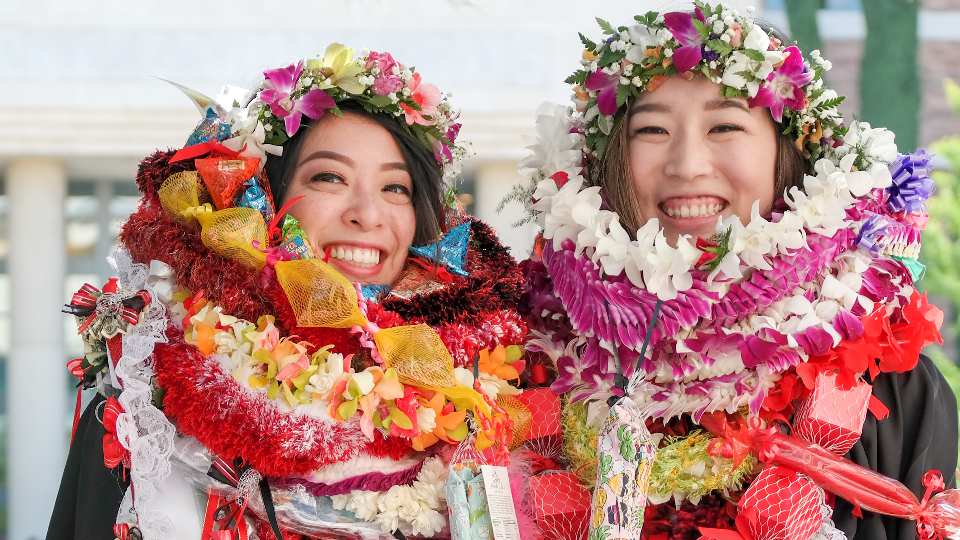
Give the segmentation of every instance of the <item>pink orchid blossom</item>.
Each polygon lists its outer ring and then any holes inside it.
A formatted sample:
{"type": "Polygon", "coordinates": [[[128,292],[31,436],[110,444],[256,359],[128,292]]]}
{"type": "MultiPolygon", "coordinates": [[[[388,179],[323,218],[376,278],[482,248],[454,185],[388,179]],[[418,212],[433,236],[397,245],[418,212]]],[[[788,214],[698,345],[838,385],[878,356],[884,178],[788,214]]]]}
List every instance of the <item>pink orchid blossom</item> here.
{"type": "Polygon", "coordinates": [[[781,65],[771,72],[767,79],[767,84],[761,85],[756,96],[749,99],[749,107],[762,106],[769,107],[774,120],[778,122],[782,121],[784,106],[792,110],[798,111],[803,109],[806,99],[802,87],[813,79],[814,74],[805,68],[800,50],[795,45],[784,49],[785,58],[781,65]]]}
{"type": "Polygon", "coordinates": [[[387,95],[399,91],[403,86],[402,81],[398,75],[393,72],[393,68],[399,66],[390,53],[385,52],[383,53],[371,52],[368,57],[364,69],[369,70],[375,67],[379,69],[379,74],[377,74],[373,85],[373,92],[379,95],[387,95]]]}
{"type": "MultiPolygon", "coordinates": [[[[692,23],[693,15],[689,13],[677,12],[664,13],[664,23],[681,46],[673,52],[673,63],[679,73],[684,73],[690,70],[702,60],[702,38],[692,23]]],[[[700,9],[696,8],[696,17],[702,22],[706,22],[700,9]]]]}
{"type": "Polygon", "coordinates": [[[608,116],[615,114],[618,109],[616,97],[616,91],[620,77],[619,73],[609,74],[600,69],[589,76],[585,82],[585,86],[588,91],[599,91],[597,98],[597,103],[600,113],[608,116]]]}
{"type": "MultiPolygon", "coordinates": [[[[435,157],[438,162],[444,163],[444,158],[449,162],[453,162],[453,155],[446,142],[432,137],[428,135],[433,149],[435,153],[435,157]]],[[[448,141],[452,144],[454,143],[461,127],[460,123],[453,123],[444,135],[448,141]]]]}
{"type": "Polygon", "coordinates": [[[337,106],[335,102],[325,91],[318,89],[314,89],[297,99],[291,97],[303,70],[303,61],[287,67],[264,71],[264,88],[259,95],[259,99],[270,106],[272,113],[279,118],[283,118],[287,135],[292,136],[297,132],[301,124],[303,114],[312,119],[319,119],[327,109],[337,106]]]}
{"type": "Polygon", "coordinates": [[[420,108],[420,111],[401,101],[400,105],[405,112],[405,118],[408,125],[412,125],[415,123],[422,125],[433,125],[437,122],[436,118],[429,120],[424,117],[428,116],[435,117],[438,113],[438,107],[442,98],[440,91],[435,85],[427,83],[421,85],[421,75],[415,72],[406,85],[411,90],[411,98],[420,108]]]}

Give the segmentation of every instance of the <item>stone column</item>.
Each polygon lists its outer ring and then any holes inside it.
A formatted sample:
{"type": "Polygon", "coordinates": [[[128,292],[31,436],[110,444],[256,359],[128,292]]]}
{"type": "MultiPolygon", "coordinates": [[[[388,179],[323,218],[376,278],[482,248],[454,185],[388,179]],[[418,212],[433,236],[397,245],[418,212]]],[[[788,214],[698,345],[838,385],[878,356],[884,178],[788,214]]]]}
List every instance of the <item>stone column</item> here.
{"type": "Polygon", "coordinates": [[[527,258],[531,250],[536,232],[534,224],[527,224],[517,229],[511,225],[525,216],[525,210],[522,204],[514,202],[508,204],[499,215],[496,210],[500,202],[511,190],[513,186],[525,179],[516,171],[516,161],[492,161],[481,164],[477,170],[474,209],[474,215],[496,229],[503,243],[511,249],[511,253],[518,262],[527,258]]]}
{"type": "Polygon", "coordinates": [[[10,249],[8,263],[11,292],[11,351],[7,363],[7,463],[8,537],[12,540],[44,539],[59,485],[68,446],[66,375],[63,349],[64,317],[61,313],[64,297],[63,280],[65,271],[64,206],[67,178],[63,163],[55,159],[25,158],[8,162],[5,175],[8,204],[8,229],[10,249]]]}

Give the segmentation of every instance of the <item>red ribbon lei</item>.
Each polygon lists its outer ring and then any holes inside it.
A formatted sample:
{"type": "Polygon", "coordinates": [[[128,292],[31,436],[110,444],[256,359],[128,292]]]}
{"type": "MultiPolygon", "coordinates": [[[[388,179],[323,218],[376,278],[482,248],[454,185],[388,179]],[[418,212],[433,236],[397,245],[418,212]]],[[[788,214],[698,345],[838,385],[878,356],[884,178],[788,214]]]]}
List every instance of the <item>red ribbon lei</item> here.
{"type": "Polygon", "coordinates": [[[107,432],[103,438],[103,444],[104,462],[107,468],[112,469],[116,467],[122,463],[129,464],[129,454],[117,438],[116,433],[116,423],[118,416],[124,412],[123,408],[115,398],[109,397],[105,403],[103,414],[103,425],[107,432]]]}

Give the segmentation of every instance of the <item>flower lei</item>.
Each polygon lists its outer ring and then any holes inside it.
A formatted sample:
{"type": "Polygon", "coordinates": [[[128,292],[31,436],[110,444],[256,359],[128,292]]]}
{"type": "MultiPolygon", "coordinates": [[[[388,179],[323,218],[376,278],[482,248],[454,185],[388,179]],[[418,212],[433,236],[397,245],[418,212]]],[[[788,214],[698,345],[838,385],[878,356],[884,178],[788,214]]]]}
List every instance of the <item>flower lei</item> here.
{"type": "MultiPolygon", "coordinates": [[[[798,148],[813,162],[828,148],[836,144],[846,131],[837,108],[844,98],[823,86],[822,73],[830,69],[831,64],[821,58],[817,50],[811,56],[816,65],[805,62],[797,46],[784,47],[777,38],[769,36],[753,19],[723,5],[713,6],[696,0],[694,13],[674,12],[662,14],[653,11],[635,17],[636,24],[615,28],[603,19],[598,22],[607,38],[597,43],[580,34],[585,49],[581,62],[583,67],[566,79],[567,84],[575,84],[575,100],[582,115],[579,127],[586,136],[586,147],[590,156],[602,156],[615,121],[629,99],[639,97],[642,91],[653,91],[671,76],[701,73],[710,80],[723,85],[721,93],[727,97],[746,97],[750,106],[768,106],[775,121],[787,123],[786,132],[794,136],[798,148]]],[[[746,8],[748,16],[754,8],[746,8]]]]}
{"type": "Polygon", "coordinates": [[[927,154],[898,155],[891,132],[857,122],[814,164],[815,175],[804,178],[804,190],[792,188],[769,216],[761,216],[755,203],[749,224],[743,225],[736,215],[718,223],[717,234],[709,239],[678,238],[676,247],[668,245],[656,218],[647,222],[632,241],[614,212],[604,209],[599,187],[589,186],[583,171],[593,144],[585,115],[546,103],[538,109],[537,138],[519,168],[531,182],[531,210],[544,230],[538,247],[543,266],[528,265],[528,286],[533,318],[542,328],[528,345],[546,353],[556,362],[558,377],[552,389],[602,403],[613,391],[615,345],[627,371],[635,366],[640,374],[628,390],[649,416],[666,419],[688,413],[696,419],[708,411],[748,408],[753,415],[784,411],[818,369],[839,369],[850,378],[857,373],[912,370],[921,346],[939,339],[937,311],[912,287],[923,268],[916,260],[926,219],[924,204],[932,189],[927,154]],[[664,301],[646,358],[637,358],[656,300],[664,301]],[[855,346],[867,342],[880,354],[869,357],[855,346]]]}

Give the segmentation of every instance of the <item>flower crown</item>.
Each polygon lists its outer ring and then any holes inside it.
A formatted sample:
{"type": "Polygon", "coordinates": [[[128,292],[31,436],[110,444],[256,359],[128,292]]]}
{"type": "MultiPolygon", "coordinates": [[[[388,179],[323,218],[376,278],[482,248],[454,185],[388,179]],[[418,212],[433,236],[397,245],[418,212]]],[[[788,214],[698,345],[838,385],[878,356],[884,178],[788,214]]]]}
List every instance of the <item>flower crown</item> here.
{"type": "Polygon", "coordinates": [[[227,86],[214,100],[187,88],[174,84],[188,95],[206,116],[185,144],[183,159],[211,150],[210,144],[219,144],[242,157],[258,157],[264,163],[268,154],[282,155],[282,145],[301,128],[304,116],[316,120],[328,112],[342,116],[339,104],[353,100],[369,112],[392,116],[430,152],[445,169],[445,173],[457,173],[456,164],[468,154],[468,145],[456,142],[461,125],[456,122],[460,112],[454,110],[435,85],[422,82],[421,75],[393,58],[390,54],[364,51],[356,58],[354,50],[333,42],[321,56],[284,67],[265,71],[262,87],[256,92],[227,86]]]}
{"type": "Polygon", "coordinates": [[[597,20],[607,38],[598,44],[579,34],[586,48],[581,61],[582,67],[565,80],[569,84],[575,84],[573,100],[582,116],[579,127],[586,136],[586,153],[598,157],[603,155],[617,116],[621,114],[629,99],[639,97],[642,91],[654,91],[670,76],[701,73],[710,81],[724,85],[720,93],[729,98],[746,97],[750,107],[769,106],[774,120],[787,124],[784,133],[795,138],[798,149],[813,163],[828,148],[838,143],[846,131],[837,108],[844,98],[823,86],[822,73],[832,66],[815,51],[810,55],[816,65],[810,65],[796,46],[783,47],[780,40],[767,34],[751,17],[743,16],[725,4],[714,7],[696,0],[694,13],[674,12],[662,14],[652,11],[635,18],[637,24],[615,28],[606,21],[597,20]]]}

